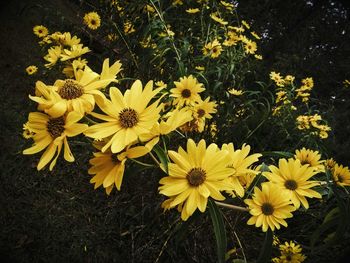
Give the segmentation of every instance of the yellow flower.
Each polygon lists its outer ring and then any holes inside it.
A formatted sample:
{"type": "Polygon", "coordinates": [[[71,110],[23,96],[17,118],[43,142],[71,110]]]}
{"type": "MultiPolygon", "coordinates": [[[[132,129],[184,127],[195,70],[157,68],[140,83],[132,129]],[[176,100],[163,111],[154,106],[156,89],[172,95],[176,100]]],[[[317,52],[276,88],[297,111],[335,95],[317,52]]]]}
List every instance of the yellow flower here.
{"type": "Polygon", "coordinates": [[[124,24],[124,33],[126,34],[130,34],[134,32],[135,32],[135,30],[134,26],[130,21],[126,21],[124,24]]]}
{"type": "Polygon", "coordinates": [[[125,151],[118,154],[113,153],[109,151],[103,152],[98,152],[94,153],[94,157],[89,162],[92,166],[88,171],[89,175],[94,175],[90,181],[90,183],[94,183],[94,189],[96,189],[102,185],[106,189],[106,193],[109,195],[112,190],[114,186],[119,190],[120,190],[123,178],[125,167],[125,163],[128,158],[138,158],[147,154],[151,150],[144,146],[137,146],[135,147],[128,147],[125,151]]]}
{"type": "Polygon", "coordinates": [[[60,56],[61,57],[61,61],[65,61],[71,59],[73,59],[79,57],[84,54],[91,51],[88,47],[83,47],[83,44],[72,45],[71,49],[64,49],[60,56]]]}
{"type": "Polygon", "coordinates": [[[89,127],[85,124],[77,123],[83,116],[75,112],[71,112],[58,118],[53,118],[43,113],[37,112],[31,112],[29,115],[29,120],[27,124],[29,130],[35,134],[32,137],[34,141],[34,146],[24,150],[22,154],[34,154],[46,149],[41,157],[37,166],[38,171],[42,169],[51,161],[49,169],[52,170],[55,165],[63,145],[64,145],[64,159],[69,162],[73,162],[74,158],[68,144],[67,137],[73,137],[85,131],[89,127]]]}
{"type": "Polygon", "coordinates": [[[222,1],[220,1],[220,4],[224,6],[225,8],[226,9],[230,11],[231,11],[235,8],[234,4],[228,2],[222,1]]]}
{"type": "Polygon", "coordinates": [[[262,191],[258,187],[254,187],[254,191],[252,199],[245,199],[244,201],[249,207],[250,211],[249,211],[252,216],[247,223],[249,225],[254,225],[257,227],[262,227],[262,229],[265,233],[269,228],[274,232],[275,228],[280,229],[280,225],[287,227],[287,222],[284,220],[293,216],[291,212],[295,211],[295,207],[291,205],[288,195],[272,185],[271,183],[262,183],[262,191]]]}
{"type": "Polygon", "coordinates": [[[204,71],[205,69],[205,67],[203,66],[196,66],[195,69],[197,69],[199,71],[204,71]]]}
{"type": "Polygon", "coordinates": [[[310,89],[312,89],[314,85],[314,83],[313,78],[309,77],[308,78],[302,79],[302,81],[303,85],[310,89]]]}
{"type": "Polygon", "coordinates": [[[190,8],[185,11],[190,14],[194,14],[200,12],[199,8],[190,8]]]}
{"type": "Polygon", "coordinates": [[[241,21],[242,25],[248,29],[250,29],[250,25],[244,20],[241,21]]]}
{"type": "Polygon", "coordinates": [[[71,36],[70,32],[60,33],[62,32],[56,32],[49,36],[52,40],[54,40],[58,45],[65,46],[69,46],[71,47],[79,44],[81,40],[76,36],[71,36]]]}
{"type": "Polygon", "coordinates": [[[87,65],[88,61],[85,59],[78,58],[78,59],[73,60],[73,62],[68,64],[63,70],[62,72],[69,78],[73,78],[74,76],[74,69],[77,70],[83,70],[86,65],[87,65]]]}
{"type": "Polygon", "coordinates": [[[343,165],[341,165],[335,164],[334,169],[333,167],[332,172],[333,180],[340,186],[350,186],[350,171],[348,167],[343,167],[343,165]]]}
{"type": "Polygon", "coordinates": [[[347,79],[346,78],[343,82],[344,87],[347,87],[345,88],[350,87],[350,81],[347,79]]]}
{"type": "Polygon", "coordinates": [[[257,172],[250,168],[253,164],[253,163],[257,162],[261,154],[255,154],[249,155],[250,150],[250,146],[243,144],[242,148],[235,150],[232,142],[228,144],[223,144],[221,149],[229,152],[230,159],[227,163],[227,167],[231,169],[231,173],[228,179],[229,183],[233,185],[234,189],[228,192],[232,195],[237,195],[243,197],[244,193],[244,189],[239,180],[239,177],[242,176],[253,173],[253,174],[257,174],[257,172]]]}
{"type": "Polygon", "coordinates": [[[211,119],[212,117],[210,114],[216,113],[217,111],[216,109],[217,105],[215,101],[210,101],[209,103],[210,97],[208,97],[203,101],[201,100],[197,102],[196,103],[194,106],[194,114],[195,118],[204,118],[211,119]]]}
{"type": "Polygon", "coordinates": [[[162,178],[160,181],[159,193],[170,197],[171,201],[165,207],[172,208],[180,205],[181,215],[182,220],[187,220],[194,212],[198,208],[202,213],[206,210],[208,198],[211,197],[217,200],[223,200],[226,198],[219,192],[225,190],[229,190],[231,187],[222,181],[230,175],[232,169],[226,168],[226,164],[228,155],[226,151],[219,150],[216,144],[211,144],[206,148],[206,143],[203,139],[196,145],[192,139],[187,140],[187,152],[180,146],[178,152],[172,151],[167,151],[172,162],[168,164],[168,168],[169,176],[162,178]]]}
{"type": "Polygon", "coordinates": [[[277,86],[282,87],[284,87],[285,82],[283,78],[280,74],[281,73],[277,73],[273,71],[270,74],[270,79],[274,81],[275,82],[277,86]]]}
{"type": "Polygon", "coordinates": [[[252,36],[253,36],[257,39],[260,40],[261,38],[256,32],[252,31],[253,32],[250,32],[252,36]]]}
{"type": "Polygon", "coordinates": [[[139,139],[144,142],[148,141],[148,147],[153,148],[152,145],[154,145],[159,142],[159,137],[162,135],[166,135],[175,130],[186,123],[192,120],[192,113],[187,107],[180,109],[181,110],[176,109],[166,114],[166,119],[162,119],[159,124],[158,122],[154,125],[149,133],[140,134],[139,139]]]}
{"type": "Polygon", "coordinates": [[[216,38],[215,40],[206,44],[203,49],[203,54],[205,55],[210,54],[211,58],[215,58],[219,57],[223,49],[220,43],[216,38]]]}
{"type": "Polygon", "coordinates": [[[284,81],[288,83],[292,83],[294,81],[295,77],[291,75],[287,75],[286,77],[285,75],[284,81]]]}
{"type": "Polygon", "coordinates": [[[183,5],[183,0],[172,0],[172,5],[176,6],[177,5],[183,5]]]}
{"type": "Polygon", "coordinates": [[[287,195],[297,209],[299,208],[301,203],[307,210],[309,207],[308,200],[304,197],[315,198],[321,198],[321,195],[317,192],[309,188],[320,185],[318,181],[310,181],[309,179],[317,173],[313,168],[308,165],[302,165],[299,159],[295,160],[291,158],[287,161],[286,159],[279,159],[279,167],[272,165],[268,166],[271,172],[263,172],[263,174],[275,187],[281,189],[278,191],[287,195]]]}
{"type": "Polygon", "coordinates": [[[333,158],[332,158],[325,160],[324,164],[325,168],[325,169],[332,170],[337,163],[333,158]]]}
{"type": "Polygon", "coordinates": [[[23,131],[22,135],[25,139],[29,139],[33,137],[35,134],[28,125],[28,123],[24,123],[26,124],[23,124],[23,131]]]}
{"type": "Polygon", "coordinates": [[[132,85],[130,89],[126,90],[123,96],[120,90],[114,87],[110,88],[110,96],[111,100],[105,98],[102,100],[97,100],[97,103],[100,108],[105,114],[91,113],[92,116],[104,121],[103,123],[96,124],[90,127],[85,133],[86,136],[96,139],[103,139],[108,138],[106,145],[102,148],[102,152],[106,151],[110,148],[112,153],[117,153],[121,151],[127,146],[136,142],[140,135],[149,133],[160,117],[159,112],[161,111],[162,105],[159,106],[159,100],[148,106],[150,102],[158,93],[162,88],[153,89],[153,82],[149,81],[143,90],[141,80],[136,80],[132,85]]]}
{"type": "Polygon", "coordinates": [[[84,15],[83,21],[85,25],[89,28],[93,30],[95,30],[99,28],[101,24],[101,20],[99,14],[95,12],[89,12],[84,15]]]}
{"type": "Polygon", "coordinates": [[[263,59],[262,55],[255,54],[254,57],[259,60],[262,60],[263,59]]]}
{"type": "Polygon", "coordinates": [[[218,14],[216,13],[211,13],[210,16],[212,19],[222,25],[227,25],[228,23],[228,22],[223,20],[222,18],[218,17],[218,14]]]}
{"type": "Polygon", "coordinates": [[[233,31],[229,31],[227,34],[228,39],[226,39],[223,43],[224,46],[231,46],[235,45],[240,41],[240,37],[237,33],[233,31]]]}
{"type": "Polygon", "coordinates": [[[275,263],[299,263],[303,262],[306,258],[301,252],[302,252],[302,248],[298,245],[297,245],[292,241],[288,242],[290,243],[286,242],[283,244],[279,245],[279,249],[281,254],[281,256],[277,258],[273,258],[272,261],[275,263]]]}
{"type": "Polygon", "coordinates": [[[116,40],[117,39],[117,35],[115,33],[111,33],[107,35],[107,37],[108,41],[112,42],[116,40]]]}
{"type": "Polygon", "coordinates": [[[35,65],[30,65],[32,66],[28,66],[26,69],[26,71],[28,75],[32,75],[36,73],[38,69],[35,65]]]}
{"type": "Polygon", "coordinates": [[[48,30],[45,26],[41,25],[36,25],[38,26],[34,26],[33,30],[34,34],[41,38],[42,38],[48,35],[48,30]]]}
{"type": "Polygon", "coordinates": [[[59,59],[61,55],[62,50],[61,46],[55,46],[48,49],[48,54],[45,56],[44,57],[45,60],[49,62],[50,63],[45,64],[45,67],[50,68],[56,64],[59,59]]]}
{"type": "Polygon", "coordinates": [[[235,96],[241,96],[244,92],[241,90],[237,90],[233,88],[229,90],[228,89],[228,93],[235,96]]]}
{"type": "Polygon", "coordinates": [[[36,96],[29,96],[31,99],[39,104],[39,110],[43,110],[52,117],[57,117],[61,116],[68,111],[76,111],[83,115],[92,111],[95,104],[95,97],[103,98],[103,93],[99,90],[104,88],[112,82],[115,81],[116,74],[121,71],[121,65],[118,60],[111,66],[109,66],[109,59],[105,59],[103,64],[102,71],[100,75],[94,72],[87,66],[82,70],[77,69],[78,65],[73,62],[73,68],[75,79],[57,80],[53,86],[46,86],[43,82],[39,81],[36,84],[36,96]]]}
{"type": "Polygon", "coordinates": [[[315,151],[311,150],[304,147],[300,150],[296,150],[295,155],[294,154],[295,159],[299,159],[302,165],[307,164],[316,171],[319,172],[324,172],[324,161],[319,159],[321,159],[321,153],[320,155],[318,151],[315,151]]]}
{"type": "Polygon", "coordinates": [[[196,78],[191,75],[187,77],[181,77],[179,82],[175,81],[174,83],[176,87],[170,90],[171,94],[169,95],[174,98],[173,104],[178,106],[181,107],[184,105],[194,105],[196,101],[197,102],[201,100],[199,93],[200,93],[206,89],[203,88],[203,84],[198,82],[196,78]]]}

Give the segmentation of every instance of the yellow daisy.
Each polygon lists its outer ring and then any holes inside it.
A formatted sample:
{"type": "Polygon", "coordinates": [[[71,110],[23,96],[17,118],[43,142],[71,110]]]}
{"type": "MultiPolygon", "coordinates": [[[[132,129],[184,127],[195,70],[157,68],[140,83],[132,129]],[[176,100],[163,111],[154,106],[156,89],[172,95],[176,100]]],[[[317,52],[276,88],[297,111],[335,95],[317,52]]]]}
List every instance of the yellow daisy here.
{"type": "Polygon", "coordinates": [[[315,170],[315,171],[320,172],[324,172],[324,160],[320,160],[321,158],[321,154],[317,151],[315,151],[311,150],[304,147],[300,150],[296,150],[295,153],[294,157],[295,159],[299,159],[302,165],[307,164],[315,170]]]}
{"type": "Polygon", "coordinates": [[[219,57],[223,49],[220,43],[217,39],[216,39],[211,42],[207,43],[203,48],[203,54],[206,55],[210,55],[211,58],[215,58],[219,57]]]}
{"type": "MultiPolygon", "coordinates": [[[[261,154],[255,154],[249,155],[250,150],[250,146],[243,144],[242,148],[235,150],[232,142],[228,144],[222,144],[222,150],[228,151],[230,159],[227,164],[227,167],[232,169],[230,176],[228,179],[234,187],[234,194],[243,197],[244,193],[244,189],[239,179],[240,176],[244,176],[248,174],[255,174],[259,173],[250,167],[258,160],[260,156],[261,158],[261,154]]],[[[231,191],[228,193],[233,194],[233,192],[231,191]]]]}
{"type": "Polygon", "coordinates": [[[100,75],[94,72],[86,65],[83,71],[76,68],[78,65],[73,63],[73,68],[75,79],[57,80],[53,86],[46,86],[43,82],[39,81],[36,84],[36,96],[28,96],[39,104],[39,109],[44,111],[52,117],[57,117],[61,116],[68,111],[76,111],[83,115],[92,111],[94,107],[96,97],[103,97],[103,93],[98,90],[105,88],[109,84],[115,80],[116,74],[121,71],[121,64],[118,60],[111,66],[109,66],[109,59],[106,59],[103,64],[102,71],[100,75]]]}
{"type": "Polygon", "coordinates": [[[28,75],[32,75],[36,73],[38,69],[35,65],[30,65],[32,66],[28,66],[26,69],[26,71],[28,75]]]}
{"type": "Polygon", "coordinates": [[[106,151],[110,148],[112,153],[117,153],[123,150],[124,148],[138,140],[140,135],[149,133],[160,117],[159,113],[163,105],[159,105],[159,100],[148,106],[150,102],[159,92],[162,88],[153,89],[153,81],[149,81],[143,90],[141,80],[136,80],[132,85],[130,89],[125,92],[123,97],[123,95],[118,88],[112,87],[110,90],[110,96],[111,100],[104,98],[104,100],[97,100],[97,103],[100,108],[105,114],[91,113],[92,117],[93,116],[105,122],[91,126],[84,134],[88,136],[97,139],[109,138],[107,144],[102,148],[102,152],[106,151]]]}
{"type": "Polygon", "coordinates": [[[168,163],[169,176],[162,178],[160,181],[159,193],[168,196],[172,201],[167,205],[170,208],[181,205],[181,216],[182,220],[187,220],[194,212],[197,208],[202,212],[206,211],[207,202],[209,197],[218,200],[224,200],[225,198],[219,191],[233,189],[227,184],[222,181],[230,176],[231,169],[225,167],[229,156],[226,151],[220,151],[216,144],[211,144],[206,148],[206,143],[203,139],[196,145],[192,139],[187,140],[187,152],[180,146],[178,152],[172,151],[168,151],[169,156],[173,163],[168,163]]]}
{"type": "Polygon", "coordinates": [[[291,205],[288,195],[284,192],[282,192],[276,187],[275,187],[270,183],[262,183],[262,191],[257,187],[254,188],[252,199],[245,199],[244,201],[249,207],[250,211],[249,211],[252,216],[247,223],[249,225],[254,225],[257,227],[262,227],[262,229],[265,233],[269,228],[274,232],[275,228],[280,229],[280,225],[287,227],[287,222],[284,220],[293,216],[291,212],[295,211],[295,207],[291,205]]]}
{"type": "Polygon", "coordinates": [[[286,159],[279,159],[279,167],[272,165],[268,166],[271,172],[263,172],[263,175],[275,186],[280,189],[280,192],[285,192],[292,202],[294,206],[298,209],[301,203],[306,209],[310,208],[306,197],[311,198],[321,198],[322,196],[317,192],[311,189],[313,187],[319,185],[319,181],[314,181],[308,180],[317,173],[313,168],[306,165],[302,165],[298,159],[296,160],[291,158],[287,161],[286,159]]]}
{"type": "Polygon", "coordinates": [[[94,183],[94,189],[96,189],[102,185],[106,189],[106,193],[109,195],[112,190],[114,186],[119,190],[120,190],[123,178],[125,167],[125,163],[128,158],[138,158],[147,154],[151,150],[144,146],[135,146],[137,147],[127,148],[125,151],[118,154],[115,154],[110,151],[102,152],[98,152],[94,153],[94,157],[89,162],[92,166],[88,171],[89,175],[94,175],[90,181],[90,183],[94,183]]]}
{"type": "Polygon", "coordinates": [[[186,9],[186,12],[190,14],[194,14],[200,12],[199,8],[188,8],[190,9],[186,9]]]}
{"type": "Polygon", "coordinates": [[[229,90],[228,89],[228,93],[230,93],[232,95],[236,96],[240,96],[244,93],[243,92],[242,90],[237,90],[233,88],[229,90]]]}
{"type": "Polygon", "coordinates": [[[209,15],[211,16],[210,17],[216,22],[222,25],[227,25],[228,23],[228,22],[217,16],[219,15],[217,13],[213,13],[209,15]]]}
{"type": "Polygon", "coordinates": [[[32,137],[34,141],[34,146],[24,150],[22,154],[34,154],[46,149],[41,157],[37,166],[38,171],[42,169],[51,161],[49,169],[52,170],[55,165],[63,145],[64,145],[64,159],[69,162],[73,162],[74,158],[68,145],[67,137],[73,137],[85,131],[89,125],[77,123],[83,116],[75,112],[71,112],[58,118],[53,118],[43,113],[37,112],[31,112],[29,115],[29,120],[27,124],[30,131],[34,133],[32,137]]]}
{"type": "Polygon", "coordinates": [[[83,44],[72,45],[71,49],[64,49],[60,56],[62,62],[67,60],[76,58],[91,51],[88,47],[83,47],[83,44]]]}
{"type": "Polygon", "coordinates": [[[250,54],[255,54],[255,53],[257,50],[257,46],[256,42],[249,40],[244,44],[245,53],[250,54]]]}
{"type": "Polygon", "coordinates": [[[197,102],[201,100],[199,93],[200,93],[206,89],[204,87],[203,89],[203,84],[198,82],[196,78],[191,75],[187,77],[181,77],[179,82],[174,81],[174,83],[176,87],[170,90],[171,94],[169,95],[174,98],[173,104],[178,106],[181,107],[184,105],[194,105],[196,101],[197,102]]]}
{"type": "Polygon", "coordinates": [[[211,113],[212,114],[217,112],[216,107],[217,107],[217,103],[214,101],[209,101],[211,97],[207,97],[204,101],[202,100],[198,101],[194,106],[194,114],[195,118],[202,118],[211,119],[212,117],[211,113]]]}
{"type": "Polygon", "coordinates": [[[332,170],[332,174],[334,182],[335,182],[340,186],[350,186],[350,171],[348,167],[343,167],[343,165],[341,165],[335,164],[332,170]]]}
{"type": "Polygon", "coordinates": [[[90,29],[95,30],[100,27],[101,23],[101,20],[99,14],[95,12],[90,12],[85,14],[83,20],[85,25],[87,25],[90,29]]]}
{"type": "Polygon", "coordinates": [[[89,62],[85,59],[79,58],[74,60],[65,67],[62,72],[69,78],[74,78],[74,70],[84,70],[84,68],[87,64],[89,62]]]}
{"type": "Polygon", "coordinates": [[[303,262],[306,258],[301,252],[302,252],[302,247],[301,249],[300,245],[296,245],[293,241],[288,242],[290,243],[286,242],[283,244],[279,245],[279,248],[281,255],[280,257],[272,259],[272,262],[277,263],[299,263],[303,262]]]}
{"type": "Polygon", "coordinates": [[[48,54],[44,56],[44,59],[50,63],[45,64],[45,67],[50,68],[56,64],[60,57],[62,52],[62,50],[61,46],[55,46],[48,49],[48,54]]]}
{"type": "Polygon", "coordinates": [[[42,38],[48,35],[49,31],[48,30],[45,26],[41,25],[36,25],[38,26],[34,26],[33,30],[34,34],[41,38],[42,38]]]}

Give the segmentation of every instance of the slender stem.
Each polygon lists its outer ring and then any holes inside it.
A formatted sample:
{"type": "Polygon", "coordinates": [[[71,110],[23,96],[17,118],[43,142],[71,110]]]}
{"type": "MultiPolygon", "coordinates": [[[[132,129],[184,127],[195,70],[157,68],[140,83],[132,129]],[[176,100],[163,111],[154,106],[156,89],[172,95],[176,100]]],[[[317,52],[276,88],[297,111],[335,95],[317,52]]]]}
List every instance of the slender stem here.
{"type": "Polygon", "coordinates": [[[250,210],[247,208],[234,205],[228,204],[221,202],[215,201],[215,203],[219,206],[226,207],[224,208],[229,208],[235,210],[247,212],[250,210]]]}
{"type": "Polygon", "coordinates": [[[133,161],[134,161],[134,162],[139,164],[143,166],[150,167],[154,167],[154,165],[152,164],[145,163],[132,158],[128,158],[133,161]]]}
{"type": "Polygon", "coordinates": [[[94,121],[85,115],[84,117],[88,122],[93,124],[97,124],[98,123],[94,121]]]}
{"type": "Polygon", "coordinates": [[[172,36],[170,36],[167,26],[164,19],[156,6],[152,0],[150,0],[150,1],[152,5],[156,11],[159,17],[162,22],[168,36],[170,41],[171,41],[173,47],[175,52],[179,62],[181,59],[180,55],[177,48],[176,47],[173,39],[172,36]]]}
{"type": "Polygon", "coordinates": [[[160,163],[157,159],[152,153],[153,152],[149,152],[149,153],[151,157],[155,162],[159,167],[160,165],[160,163]]]}

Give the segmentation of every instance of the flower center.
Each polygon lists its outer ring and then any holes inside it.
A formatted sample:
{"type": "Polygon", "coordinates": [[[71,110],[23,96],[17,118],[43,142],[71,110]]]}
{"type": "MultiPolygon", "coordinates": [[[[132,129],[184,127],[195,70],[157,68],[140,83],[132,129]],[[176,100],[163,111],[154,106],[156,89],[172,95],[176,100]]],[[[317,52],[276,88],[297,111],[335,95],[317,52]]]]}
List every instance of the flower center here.
{"type": "Polygon", "coordinates": [[[344,181],[343,177],[340,175],[338,175],[338,182],[341,183],[344,181]]]}
{"type": "Polygon", "coordinates": [[[274,211],[274,210],[273,206],[269,203],[263,203],[261,209],[263,214],[269,216],[267,215],[272,215],[274,211]]]}
{"type": "Polygon", "coordinates": [[[54,139],[58,137],[63,133],[65,129],[64,127],[65,123],[63,115],[62,117],[49,119],[47,123],[47,130],[54,139]]]}
{"type": "Polygon", "coordinates": [[[309,164],[311,163],[307,160],[302,160],[300,161],[301,165],[309,164]]]}
{"type": "Polygon", "coordinates": [[[205,114],[205,110],[201,109],[198,109],[197,112],[199,118],[203,117],[205,114]]]}
{"type": "Polygon", "coordinates": [[[131,128],[135,126],[138,122],[139,120],[139,116],[137,112],[133,109],[131,108],[124,108],[119,114],[119,124],[124,128],[131,128]]]}
{"type": "Polygon", "coordinates": [[[96,22],[93,18],[91,21],[92,26],[93,25],[97,24],[96,23],[96,22]]]}
{"type": "Polygon", "coordinates": [[[182,90],[181,94],[183,98],[189,98],[191,95],[191,91],[189,89],[186,89],[182,90]]]}
{"type": "Polygon", "coordinates": [[[298,185],[296,181],[294,180],[286,180],[284,184],[285,187],[290,190],[296,190],[298,187],[298,185]]]}
{"type": "Polygon", "coordinates": [[[84,94],[84,90],[82,86],[77,83],[76,81],[70,79],[66,79],[64,84],[58,91],[59,95],[64,99],[70,100],[78,98],[84,94]]]}
{"type": "Polygon", "coordinates": [[[205,181],[206,177],[206,173],[203,169],[199,168],[193,168],[187,173],[186,178],[191,186],[198,186],[202,184],[205,181]]]}

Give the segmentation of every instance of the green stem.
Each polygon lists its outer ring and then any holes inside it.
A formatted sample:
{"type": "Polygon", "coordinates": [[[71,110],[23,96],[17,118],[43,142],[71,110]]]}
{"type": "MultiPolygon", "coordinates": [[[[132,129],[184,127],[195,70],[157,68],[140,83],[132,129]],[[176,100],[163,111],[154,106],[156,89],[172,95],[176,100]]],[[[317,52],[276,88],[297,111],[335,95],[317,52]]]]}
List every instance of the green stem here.
{"type": "Polygon", "coordinates": [[[218,206],[222,206],[223,207],[228,208],[239,211],[248,212],[249,212],[249,209],[247,208],[234,205],[228,204],[221,202],[215,201],[215,202],[218,206]]]}

